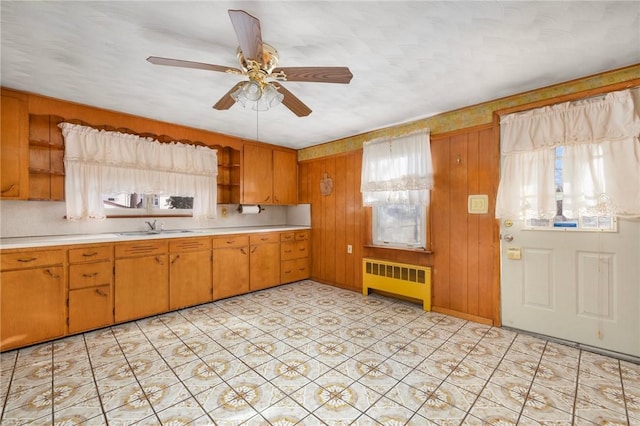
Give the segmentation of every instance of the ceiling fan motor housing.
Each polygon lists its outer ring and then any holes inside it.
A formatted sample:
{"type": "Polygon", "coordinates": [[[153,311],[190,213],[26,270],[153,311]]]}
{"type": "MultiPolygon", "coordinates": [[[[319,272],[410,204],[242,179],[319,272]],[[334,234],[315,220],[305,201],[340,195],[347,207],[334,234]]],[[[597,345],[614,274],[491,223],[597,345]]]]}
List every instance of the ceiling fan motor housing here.
{"type": "Polygon", "coordinates": [[[259,64],[260,71],[264,72],[268,77],[278,64],[279,56],[277,50],[270,45],[263,43],[263,60],[261,64],[254,58],[246,58],[240,47],[237,48],[237,58],[241,67],[245,72],[249,72],[253,68],[252,63],[254,62],[259,64]]]}

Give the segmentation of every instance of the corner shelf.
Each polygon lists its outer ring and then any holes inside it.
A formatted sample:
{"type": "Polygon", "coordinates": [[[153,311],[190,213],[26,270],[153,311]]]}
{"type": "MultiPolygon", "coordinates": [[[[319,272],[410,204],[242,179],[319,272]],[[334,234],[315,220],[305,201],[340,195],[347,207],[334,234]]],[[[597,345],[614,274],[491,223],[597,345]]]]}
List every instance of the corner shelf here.
{"type": "Polygon", "coordinates": [[[49,115],[41,115],[29,114],[29,199],[36,200],[64,200],[64,166],[63,162],[64,152],[64,144],[61,130],[56,126],[64,119],[60,117],[49,115]]]}

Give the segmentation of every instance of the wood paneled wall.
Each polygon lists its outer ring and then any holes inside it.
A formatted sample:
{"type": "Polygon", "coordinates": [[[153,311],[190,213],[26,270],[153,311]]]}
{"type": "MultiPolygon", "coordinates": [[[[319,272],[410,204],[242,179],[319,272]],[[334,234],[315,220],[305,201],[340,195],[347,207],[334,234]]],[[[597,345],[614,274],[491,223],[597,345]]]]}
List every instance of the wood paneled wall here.
{"type": "Polygon", "coordinates": [[[312,251],[311,275],[313,279],[345,288],[361,291],[361,268],[363,252],[365,212],[362,206],[360,190],[360,178],[362,151],[358,150],[345,154],[299,163],[299,203],[311,203],[312,251]],[[321,195],[320,184],[325,174],[333,181],[333,189],[330,195],[321,195]],[[352,253],[347,253],[347,244],[353,247],[352,253]]]}
{"type": "Polygon", "coordinates": [[[497,223],[493,217],[498,180],[499,148],[492,126],[488,125],[464,130],[445,135],[432,135],[431,141],[435,175],[435,184],[430,212],[432,253],[376,248],[367,245],[370,237],[370,212],[361,205],[360,182],[362,150],[300,162],[299,168],[299,201],[311,204],[312,240],[312,262],[311,275],[312,279],[361,292],[362,284],[361,264],[365,256],[433,267],[433,310],[489,324],[499,324],[499,304],[497,286],[499,257],[497,223]],[[489,198],[489,213],[481,215],[467,214],[467,203],[469,194],[487,194],[489,198]],[[320,194],[320,182],[325,173],[333,180],[333,193],[327,196],[320,194]],[[353,246],[353,254],[346,253],[349,243],[353,246]]]}
{"type": "Polygon", "coordinates": [[[433,304],[434,310],[482,322],[499,324],[499,304],[498,277],[499,255],[498,225],[494,217],[496,196],[499,179],[499,145],[491,125],[464,130],[450,135],[432,136],[431,143],[435,178],[431,209],[433,264],[433,304]],[[468,214],[468,195],[485,194],[489,197],[488,214],[468,214]]]}

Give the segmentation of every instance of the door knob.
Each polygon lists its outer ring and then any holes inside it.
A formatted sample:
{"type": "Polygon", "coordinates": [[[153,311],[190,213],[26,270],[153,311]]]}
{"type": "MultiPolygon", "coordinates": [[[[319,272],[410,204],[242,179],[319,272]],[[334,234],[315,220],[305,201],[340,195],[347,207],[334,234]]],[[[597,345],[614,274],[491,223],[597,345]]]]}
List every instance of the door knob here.
{"type": "Polygon", "coordinates": [[[512,242],[514,238],[511,234],[505,234],[503,237],[503,239],[507,242],[512,242]]]}

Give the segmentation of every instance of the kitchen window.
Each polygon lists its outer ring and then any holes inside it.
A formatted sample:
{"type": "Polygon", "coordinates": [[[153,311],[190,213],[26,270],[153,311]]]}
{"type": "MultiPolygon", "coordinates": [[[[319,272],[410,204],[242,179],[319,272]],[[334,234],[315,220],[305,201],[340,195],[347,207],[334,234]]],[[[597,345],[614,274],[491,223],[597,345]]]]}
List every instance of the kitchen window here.
{"type": "Polygon", "coordinates": [[[392,204],[373,207],[373,214],[372,241],[374,245],[411,249],[426,249],[427,231],[426,207],[421,205],[392,204]]]}
{"type": "Polygon", "coordinates": [[[433,186],[433,168],[430,149],[430,136],[427,128],[404,135],[390,138],[381,138],[366,142],[363,146],[363,158],[361,182],[361,190],[363,198],[363,206],[372,206],[372,244],[379,246],[412,249],[427,249],[427,211],[430,200],[430,191],[433,186]]]}
{"type": "Polygon", "coordinates": [[[130,216],[192,216],[194,197],[151,194],[125,193],[120,194],[108,194],[103,196],[103,203],[107,217],[130,216]]]}
{"type": "Polygon", "coordinates": [[[159,210],[170,211],[187,197],[191,198],[192,217],[197,218],[215,218],[217,199],[217,151],[211,148],[175,142],[165,143],[131,134],[99,130],[70,123],[60,123],[65,142],[65,192],[66,216],[68,220],[79,220],[102,219],[107,217],[107,210],[128,216],[134,211],[139,215],[148,215],[159,210]],[[112,194],[125,194],[120,197],[112,194]],[[162,199],[161,194],[169,198],[162,199]]]}

